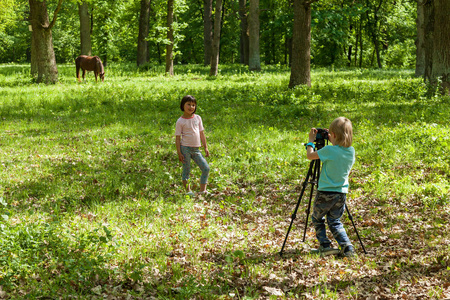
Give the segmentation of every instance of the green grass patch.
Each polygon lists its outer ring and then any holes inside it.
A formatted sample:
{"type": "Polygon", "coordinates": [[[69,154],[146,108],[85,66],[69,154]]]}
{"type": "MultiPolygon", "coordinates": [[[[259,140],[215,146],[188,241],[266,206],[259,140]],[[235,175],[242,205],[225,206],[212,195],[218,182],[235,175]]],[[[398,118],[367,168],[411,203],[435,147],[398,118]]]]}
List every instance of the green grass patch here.
{"type": "MultiPolygon", "coordinates": [[[[288,89],[289,69],[267,65],[261,73],[253,73],[238,65],[222,66],[218,78],[209,78],[207,68],[195,65],[177,66],[175,77],[165,77],[163,67],[150,65],[138,70],[134,65],[110,64],[106,69],[106,82],[96,84],[92,74],[88,73],[86,82],[77,84],[74,65],[58,65],[60,83],[53,85],[32,84],[28,65],[0,65],[0,181],[0,298],[107,297],[202,299],[251,299],[283,296],[287,298],[318,297],[334,299],[364,297],[377,291],[382,298],[386,290],[400,297],[415,292],[435,297],[448,295],[448,258],[450,187],[449,96],[427,95],[427,87],[409,70],[312,70],[312,88],[288,89]],[[308,226],[306,243],[301,243],[307,199],[303,201],[288,240],[286,258],[280,259],[278,255],[309,164],[303,144],[311,127],[327,127],[338,115],[352,119],[357,160],[350,178],[349,207],[368,253],[363,254],[351,224],[345,216],[344,223],[360,256],[352,262],[345,259],[325,259],[309,255],[310,248],[317,246],[312,225],[308,226]],[[181,168],[176,154],[174,133],[181,98],[187,94],[195,95],[199,105],[197,113],[202,116],[209,144],[211,173],[208,187],[213,197],[192,199],[184,195],[181,183],[181,168]]],[[[193,166],[192,183],[198,190],[199,169],[193,166]]]]}

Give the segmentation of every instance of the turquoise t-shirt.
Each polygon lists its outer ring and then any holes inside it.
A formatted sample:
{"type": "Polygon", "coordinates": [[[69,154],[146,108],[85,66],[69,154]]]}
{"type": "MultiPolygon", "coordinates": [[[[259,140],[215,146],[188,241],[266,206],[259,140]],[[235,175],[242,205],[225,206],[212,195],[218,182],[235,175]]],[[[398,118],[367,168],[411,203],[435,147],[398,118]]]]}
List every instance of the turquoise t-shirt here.
{"type": "Polygon", "coordinates": [[[353,147],[344,147],[337,145],[328,145],[317,151],[317,152],[322,163],[322,169],[320,175],[318,186],[318,191],[327,191],[332,192],[347,193],[349,185],[348,181],[348,177],[355,160],[355,151],[353,147]]]}

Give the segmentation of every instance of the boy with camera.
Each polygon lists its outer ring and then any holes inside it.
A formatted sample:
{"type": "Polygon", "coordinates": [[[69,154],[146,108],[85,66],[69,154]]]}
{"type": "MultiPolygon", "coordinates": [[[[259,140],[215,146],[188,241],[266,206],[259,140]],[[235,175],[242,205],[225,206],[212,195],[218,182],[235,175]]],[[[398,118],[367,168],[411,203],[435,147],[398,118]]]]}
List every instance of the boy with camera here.
{"type": "Polygon", "coordinates": [[[332,145],[328,145],[316,151],[314,143],[318,131],[316,128],[312,128],[309,134],[309,141],[306,145],[307,151],[307,158],[310,160],[320,159],[322,163],[322,169],[318,184],[318,189],[313,208],[312,221],[316,231],[316,236],[320,244],[320,247],[311,251],[322,256],[328,255],[339,254],[345,257],[352,257],[355,253],[353,247],[340,220],[345,210],[345,203],[349,185],[348,181],[348,177],[355,160],[355,149],[351,146],[353,133],[351,120],[343,117],[339,117],[332,122],[328,131],[328,139],[332,145]],[[331,247],[331,242],[327,237],[325,225],[325,216],[329,227],[335,239],[340,246],[340,250],[331,247]]]}

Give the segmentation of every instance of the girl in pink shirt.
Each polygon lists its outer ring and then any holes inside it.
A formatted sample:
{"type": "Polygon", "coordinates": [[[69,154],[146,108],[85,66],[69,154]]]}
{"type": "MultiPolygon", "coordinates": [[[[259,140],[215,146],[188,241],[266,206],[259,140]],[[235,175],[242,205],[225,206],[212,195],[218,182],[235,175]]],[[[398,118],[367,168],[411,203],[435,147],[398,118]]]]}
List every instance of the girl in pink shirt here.
{"type": "Polygon", "coordinates": [[[194,193],[191,191],[189,182],[190,170],[190,160],[193,159],[200,168],[202,172],[200,180],[200,190],[199,194],[208,194],[206,187],[210,169],[206,160],[198,149],[203,145],[205,153],[205,157],[209,157],[209,153],[201,117],[195,114],[197,105],[196,100],[193,96],[187,95],[181,100],[180,108],[183,112],[183,115],[176,121],[176,144],[178,156],[183,165],[182,178],[183,185],[190,196],[194,196],[194,193]]]}

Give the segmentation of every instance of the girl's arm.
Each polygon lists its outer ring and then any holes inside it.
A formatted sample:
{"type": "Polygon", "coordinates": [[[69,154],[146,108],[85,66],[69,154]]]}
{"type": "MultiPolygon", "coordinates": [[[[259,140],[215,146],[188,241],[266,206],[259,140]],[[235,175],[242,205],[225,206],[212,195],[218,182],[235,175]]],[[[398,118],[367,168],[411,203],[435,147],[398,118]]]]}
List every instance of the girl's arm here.
{"type": "Polygon", "coordinates": [[[176,145],[178,157],[180,162],[184,163],[184,156],[181,151],[181,136],[176,136],[176,145]]]}
{"type": "Polygon", "coordinates": [[[205,157],[208,157],[209,155],[209,151],[207,146],[206,137],[203,130],[202,132],[201,130],[200,135],[201,142],[204,148],[205,152],[205,157]]]}

